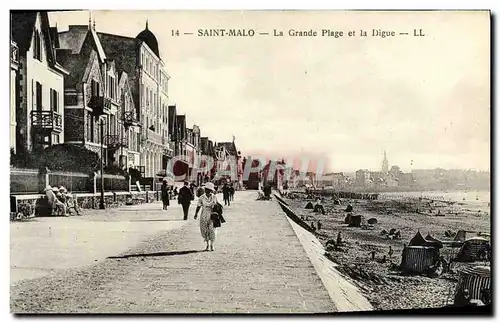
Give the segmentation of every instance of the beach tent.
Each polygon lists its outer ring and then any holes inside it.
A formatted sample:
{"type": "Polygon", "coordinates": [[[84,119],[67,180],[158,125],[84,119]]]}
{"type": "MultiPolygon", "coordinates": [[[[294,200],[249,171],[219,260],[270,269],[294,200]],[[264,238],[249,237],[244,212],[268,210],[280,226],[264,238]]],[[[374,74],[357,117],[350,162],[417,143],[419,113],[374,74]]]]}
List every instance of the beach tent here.
{"type": "Polygon", "coordinates": [[[402,256],[402,261],[400,267],[403,272],[408,273],[419,274],[426,273],[429,268],[433,266],[439,257],[439,252],[436,248],[432,247],[422,246],[410,246],[403,249],[402,256]]]}
{"type": "Polygon", "coordinates": [[[351,215],[352,214],[349,214],[345,217],[344,222],[345,224],[349,224],[350,223],[351,215]]]}
{"type": "Polygon", "coordinates": [[[439,249],[442,248],[443,248],[443,244],[440,240],[436,239],[433,237],[428,233],[428,234],[425,238],[427,245],[427,246],[431,246],[439,249]]]}
{"type": "Polygon", "coordinates": [[[475,237],[466,240],[460,249],[457,255],[455,260],[459,262],[472,262],[477,261],[484,252],[490,248],[489,240],[481,237],[475,237]]]}
{"type": "Polygon", "coordinates": [[[418,230],[414,237],[410,240],[409,245],[410,246],[426,246],[426,241],[419,231],[418,230]]]}
{"type": "Polygon", "coordinates": [[[443,247],[443,246],[442,242],[438,241],[439,240],[431,238],[434,240],[428,240],[423,237],[419,231],[417,231],[416,235],[410,240],[409,245],[410,246],[420,246],[433,247],[439,249],[443,247]]]}
{"type": "Polygon", "coordinates": [[[459,275],[459,279],[455,293],[455,301],[459,301],[456,299],[461,295],[463,295],[464,290],[468,290],[471,299],[481,299],[481,290],[490,290],[491,282],[491,270],[489,266],[476,266],[472,268],[466,268],[461,270],[459,275]]]}
{"type": "Polygon", "coordinates": [[[351,215],[349,221],[348,226],[351,227],[361,227],[361,225],[364,219],[362,215],[351,215]]]}

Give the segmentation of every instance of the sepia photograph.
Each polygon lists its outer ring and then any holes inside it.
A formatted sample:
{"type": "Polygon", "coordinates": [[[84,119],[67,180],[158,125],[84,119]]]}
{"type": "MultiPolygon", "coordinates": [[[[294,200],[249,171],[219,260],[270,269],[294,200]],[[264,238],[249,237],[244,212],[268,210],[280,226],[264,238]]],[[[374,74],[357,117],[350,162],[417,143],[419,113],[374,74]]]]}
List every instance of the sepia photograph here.
{"type": "Polygon", "coordinates": [[[10,10],[10,173],[10,313],[15,314],[358,314],[438,313],[492,314],[491,128],[492,14],[487,10],[79,10],[10,10]]]}

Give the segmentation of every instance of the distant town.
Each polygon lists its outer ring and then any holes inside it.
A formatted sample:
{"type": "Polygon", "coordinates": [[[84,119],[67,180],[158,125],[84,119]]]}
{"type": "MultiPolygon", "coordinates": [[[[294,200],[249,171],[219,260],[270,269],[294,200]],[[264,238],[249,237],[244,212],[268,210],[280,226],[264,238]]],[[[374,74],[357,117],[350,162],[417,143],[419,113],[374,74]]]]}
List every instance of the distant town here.
{"type": "MultiPolygon", "coordinates": [[[[366,169],[360,169],[353,173],[341,172],[331,172],[321,175],[311,172],[301,172],[298,170],[291,170],[288,180],[282,175],[287,172],[276,172],[277,186],[281,186],[281,181],[287,186],[291,188],[309,187],[367,191],[414,191],[453,190],[490,190],[490,173],[485,171],[464,170],[456,169],[447,170],[442,168],[428,169],[415,169],[408,173],[403,172],[398,165],[389,166],[386,152],[384,152],[381,169],[377,171],[373,171],[366,169]]],[[[270,163],[262,171],[265,179],[270,167],[270,163]]]]}

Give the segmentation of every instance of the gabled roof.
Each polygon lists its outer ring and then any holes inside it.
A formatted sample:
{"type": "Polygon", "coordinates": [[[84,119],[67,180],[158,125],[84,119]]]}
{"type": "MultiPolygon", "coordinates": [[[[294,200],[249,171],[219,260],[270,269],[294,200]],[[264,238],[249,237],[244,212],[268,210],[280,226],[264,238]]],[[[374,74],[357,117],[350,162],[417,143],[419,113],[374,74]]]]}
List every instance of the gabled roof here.
{"type": "Polygon", "coordinates": [[[217,142],[217,147],[224,147],[229,154],[236,156],[237,154],[237,150],[235,145],[234,142],[219,142],[218,144],[217,142]]]}
{"type": "Polygon", "coordinates": [[[40,15],[41,29],[44,42],[46,55],[49,66],[61,73],[68,75],[70,73],[57,63],[55,53],[47,11],[11,10],[11,37],[14,42],[16,42],[21,53],[27,52],[30,48],[36,21],[38,14],[40,15]]]}
{"type": "Polygon", "coordinates": [[[59,39],[61,48],[71,49],[73,54],[79,54],[87,38],[90,38],[95,47],[97,53],[100,61],[102,64],[107,59],[106,54],[99,38],[95,30],[84,25],[70,25],[69,30],[59,33],[59,39]]]}

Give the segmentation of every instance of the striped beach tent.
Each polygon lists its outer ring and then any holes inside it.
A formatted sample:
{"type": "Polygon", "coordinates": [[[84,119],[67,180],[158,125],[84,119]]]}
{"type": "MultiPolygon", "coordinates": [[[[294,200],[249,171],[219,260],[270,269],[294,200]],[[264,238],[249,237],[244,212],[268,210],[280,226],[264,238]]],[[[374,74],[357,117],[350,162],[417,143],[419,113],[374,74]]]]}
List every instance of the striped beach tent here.
{"type": "Polygon", "coordinates": [[[481,255],[490,248],[489,240],[481,237],[475,237],[466,240],[459,251],[457,255],[455,260],[461,262],[473,262],[479,260],[481,255]]]}
{"type": "Polygon", "coordinates": [[[481,299],[481,291],[485,289],[490,291],[491,281],[491,270],[489,266],[476,266],[472,268],[467,268],[460,271],[458,284],[457,285],[455,301],[457,301],[457,297],[459,297],[459,295],[463,295],[464,290],[469,290],[470,299],[481,299]]]}
{"type": "Polygon", "coordinates": [[[420,274],[425,273],[431,267],[435,264],[439,257],[439,250],[433,247],[419,246],[409,246],[403,249],[402,257],[402,261],[400,267],[403,272],[408,273],[420,274]]]}

